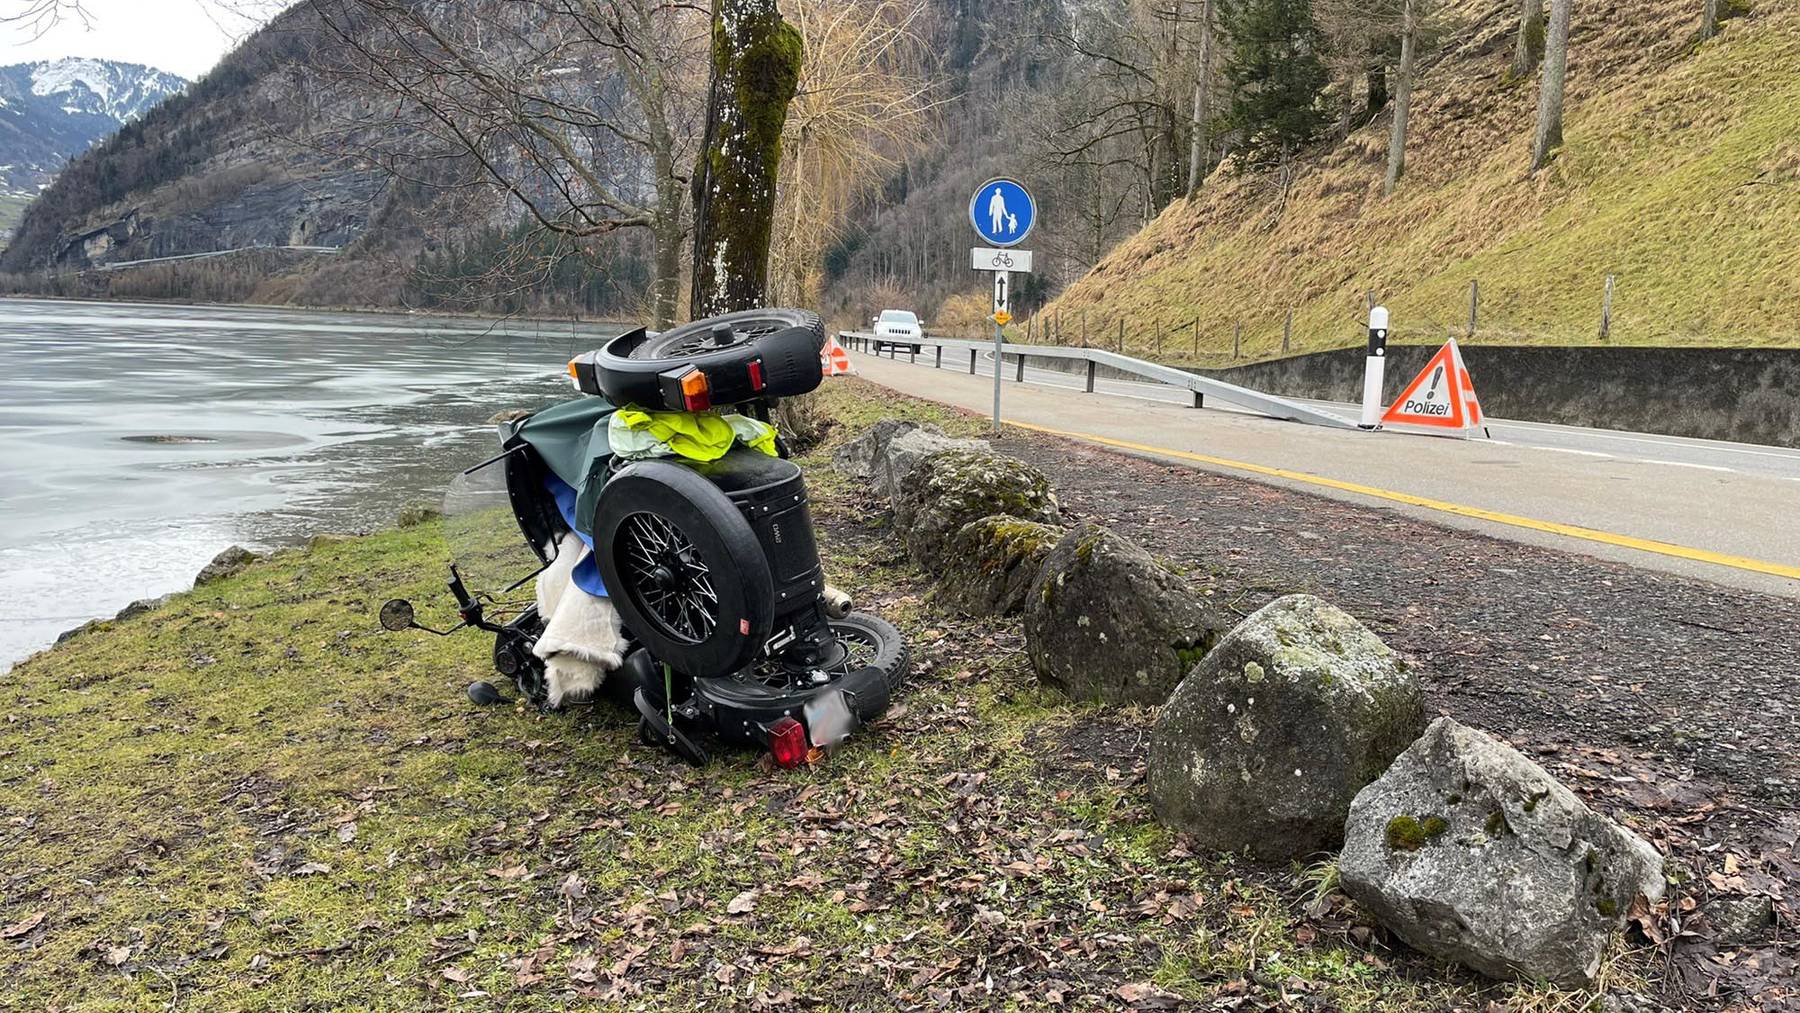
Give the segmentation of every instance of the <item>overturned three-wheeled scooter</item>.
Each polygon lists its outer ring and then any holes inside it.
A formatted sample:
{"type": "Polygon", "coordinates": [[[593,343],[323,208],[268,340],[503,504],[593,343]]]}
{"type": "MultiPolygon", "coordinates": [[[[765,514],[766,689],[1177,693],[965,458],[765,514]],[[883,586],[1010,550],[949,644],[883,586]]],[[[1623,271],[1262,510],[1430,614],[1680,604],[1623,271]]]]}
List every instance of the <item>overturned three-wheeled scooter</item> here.
{"type": "MultiPolygon", "coordinates": [[[[778,399],[810,392],[822,382],[823,323],[811,312],[774,309],[725,315],[654,333],[634,329],[568,364],[579,398],[499,425],[499,454],[459,474],[446,497],[445,522],[453,559],[448,586],[461,622],[448,631],[417,624],[411,604],[397,598],[382,607],[383,626],[445,634],[470,628],[494,635],[493,663],[527,701],[546,710],[590,693],[636,710],[642,739],[698,765],[708,762],[708,741],[767,750],[783,767],[801,764],[883,712],[907,673],[908,654],[895,628],[881,619],[849,610],[849,596],[826,586],[802,475],[768,421],[778,399]]],[[[488,703],[501,698],[490,684],[471,685],[470,699],[488,703]]]]}

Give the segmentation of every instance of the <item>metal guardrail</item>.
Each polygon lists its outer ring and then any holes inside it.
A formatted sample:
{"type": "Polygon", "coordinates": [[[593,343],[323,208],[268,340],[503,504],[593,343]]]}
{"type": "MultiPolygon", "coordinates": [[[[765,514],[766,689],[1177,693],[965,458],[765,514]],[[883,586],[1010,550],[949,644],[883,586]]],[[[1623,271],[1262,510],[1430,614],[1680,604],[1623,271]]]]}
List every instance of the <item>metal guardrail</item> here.
{"type": "Polygon", "coordinates": [[[114,262],[98,265],[87,270],[103,272],[144,265],[215,258],[239,253],[255,251],[284,251],[331,255],[339,253],[342,247],[292,245],[255,245],[230,249],[114,262]]]}
{"type": "MultiPolygon", "coordinates": [[[[1340,429],[1357,429],[1357,421],[1296,401],[1260,392],[1182,370],[1100,349],[1056,346],[1006,344],[1002,355],[1017,359],[1016,381],[1023,382],[1025,359],[1032,358],[1086,361],[1086,392],[1094,393],[1097,366],[1104,366],[1154,382],[1192,391],[1195,407],[1202,407],[1208,398],[1274,418],[1340,429]]],[[[993,342],[927,336],[899,341],[865,332],[847,331],[839,333],[839,341],[847,347],[877,354],[885,347],[895,359],[901,348],[935,348],[934,368],[942,368],[945,348],[969,353],[969,371],[973,376],[981,352],[993,353],[993,342]]],[[[918,353],[909,353],[910,361],[916,361],[918,353]]]]}

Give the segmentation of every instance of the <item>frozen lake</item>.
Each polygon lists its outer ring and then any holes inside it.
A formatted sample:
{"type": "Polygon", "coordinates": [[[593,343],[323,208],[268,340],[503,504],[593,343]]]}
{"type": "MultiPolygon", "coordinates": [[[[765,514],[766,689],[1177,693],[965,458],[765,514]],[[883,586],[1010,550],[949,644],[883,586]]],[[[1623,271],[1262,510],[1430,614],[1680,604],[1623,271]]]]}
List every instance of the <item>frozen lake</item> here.
{"type": "Polygon", "coordinates": [[[87,619],[110,615],[133,600],[187,588],[206,561],[230,543],[268,549],[316,534],[382,528],[407,504],[435,501],[454,472],[495,452],[486,418],[505,408],[536,407],[571,395],[563,371],[569,357],[595,347],[613,328],[589,325],[261,309],[0,299],[0,573],[7,583],[0,611],[0,672],[87,619]]]}

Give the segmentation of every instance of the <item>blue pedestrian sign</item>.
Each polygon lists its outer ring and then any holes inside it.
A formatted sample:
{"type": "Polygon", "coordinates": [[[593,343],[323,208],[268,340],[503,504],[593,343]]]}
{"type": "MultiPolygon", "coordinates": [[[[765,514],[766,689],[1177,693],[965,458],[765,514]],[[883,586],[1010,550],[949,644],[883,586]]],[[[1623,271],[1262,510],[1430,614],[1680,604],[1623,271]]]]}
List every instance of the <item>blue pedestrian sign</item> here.
{"type": "Polygon", "coordinates": [[[1028,236],[1035,222],[1035,202],[1027,190],[1019,183],[1009,178],[996,178],[983,184],[970,201],[970,219],[976,231],[991,246],[1005,248],[1018,244],[1028,236]]]}

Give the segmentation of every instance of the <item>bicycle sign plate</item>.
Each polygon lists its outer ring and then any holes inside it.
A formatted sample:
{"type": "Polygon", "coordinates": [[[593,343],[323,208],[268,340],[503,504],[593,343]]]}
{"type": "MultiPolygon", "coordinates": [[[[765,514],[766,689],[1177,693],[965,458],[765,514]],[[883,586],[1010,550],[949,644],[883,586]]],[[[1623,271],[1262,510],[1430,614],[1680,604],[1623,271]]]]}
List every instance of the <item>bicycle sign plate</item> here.
{"type": "Polygon", "coordinates": [[[1005,271],[1023,273],[1031,273],[1033,256],[1032,251],[1026,250],[977,247],[972,249],[972,270],[1005,271]]]}

